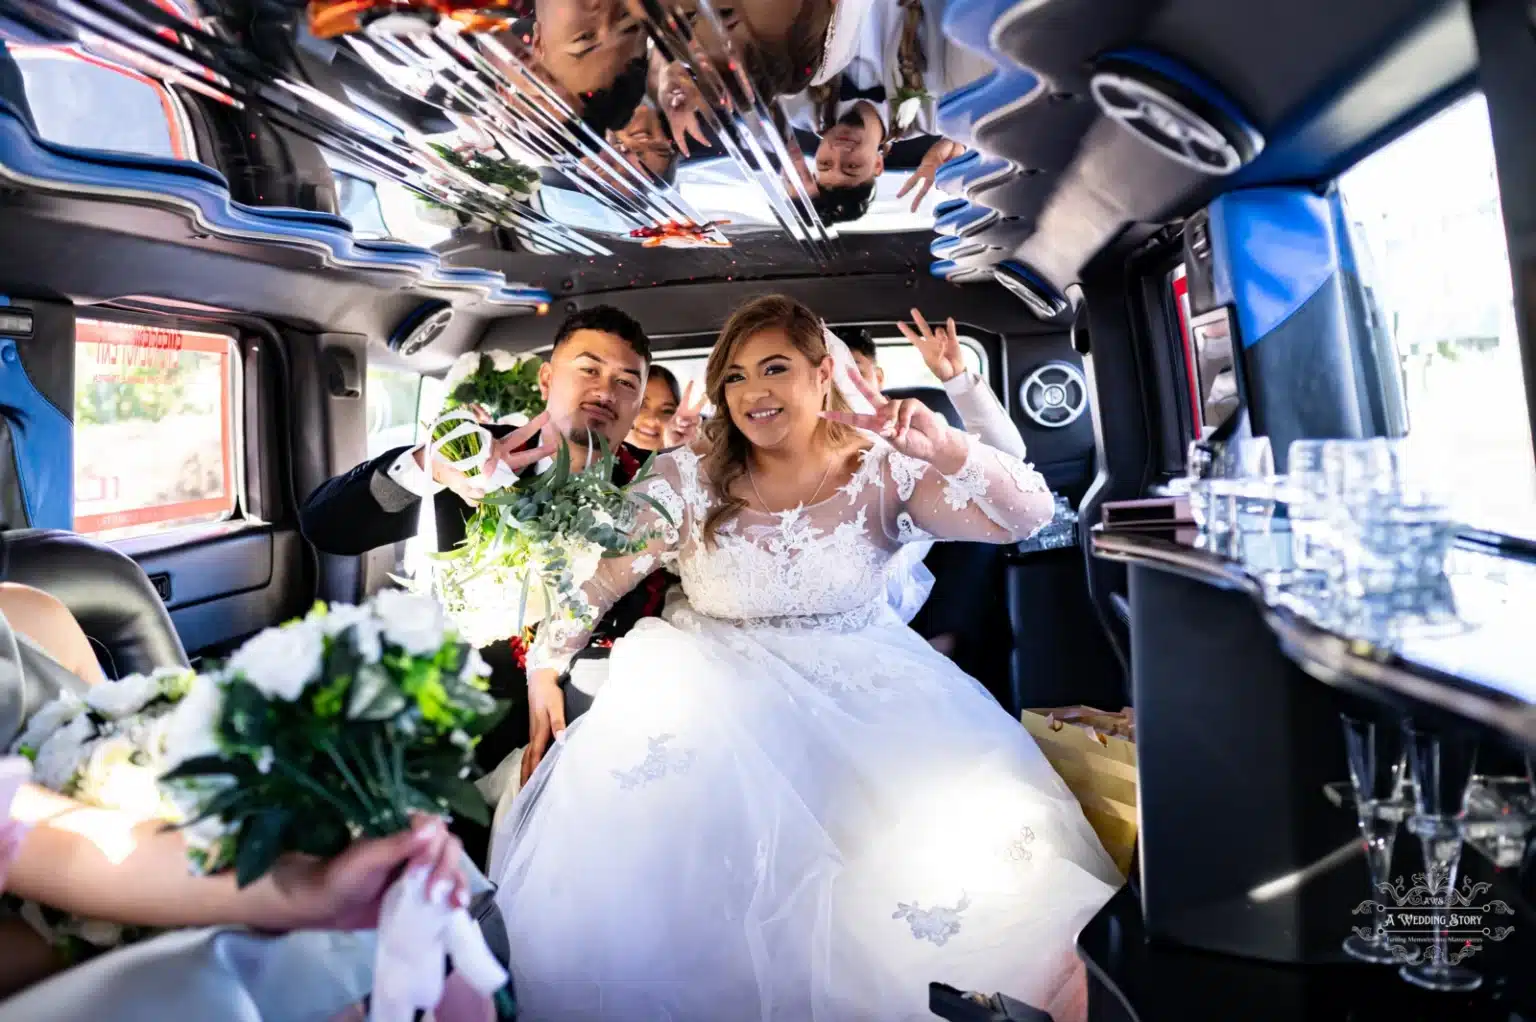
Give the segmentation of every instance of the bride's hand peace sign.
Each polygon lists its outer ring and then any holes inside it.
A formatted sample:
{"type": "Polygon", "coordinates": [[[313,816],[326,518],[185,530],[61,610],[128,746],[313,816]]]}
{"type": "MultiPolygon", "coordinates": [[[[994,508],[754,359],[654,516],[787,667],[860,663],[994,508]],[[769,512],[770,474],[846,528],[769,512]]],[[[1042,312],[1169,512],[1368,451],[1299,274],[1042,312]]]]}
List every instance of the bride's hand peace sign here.
{"type": "Polygon", "coordinates": [[[900,453],[930,464],[946,475],[958,473],[963,467],[968,456],[968,448],[963,434],[953,428],[941,417],[917,399],[890,400],[873,388],[858,373],[851,373],[852,382],[873,407],[872,414],[832,411],[821,412],[824,419],[872,432],[884,438],[900,453]]]}

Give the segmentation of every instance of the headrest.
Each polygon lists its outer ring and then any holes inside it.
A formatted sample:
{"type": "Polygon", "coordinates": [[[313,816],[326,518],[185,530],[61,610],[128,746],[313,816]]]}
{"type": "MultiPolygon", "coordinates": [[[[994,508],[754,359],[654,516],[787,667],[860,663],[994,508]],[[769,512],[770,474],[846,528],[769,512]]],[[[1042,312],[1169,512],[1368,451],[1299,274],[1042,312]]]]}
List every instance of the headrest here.
{"type": "Polygon", "coordinates": [[[189,663],[167,610],[147,576],[134,560],[110,547],[67,531],[29,529],[0,532],[0,579],[32,586],[51,594],[66,605],[91,641],[109,678],[134,673],[146,673],[158,667],[185,666],[189,663]]]}

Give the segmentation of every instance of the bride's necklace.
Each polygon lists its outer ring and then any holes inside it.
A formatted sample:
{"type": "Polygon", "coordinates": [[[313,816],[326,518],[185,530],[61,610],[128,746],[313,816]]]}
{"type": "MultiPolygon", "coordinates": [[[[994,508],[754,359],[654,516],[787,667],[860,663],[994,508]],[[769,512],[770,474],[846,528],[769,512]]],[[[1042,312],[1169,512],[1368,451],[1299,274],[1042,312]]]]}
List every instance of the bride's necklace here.
{"type": "MultiPolygon", "coordinates": [[[[808,500],[800,502],[796,507],[804,507],[814,504],[822,489],[825,485],[837,460],[833,458],[829,463],[817,487],[808,500]]],[[[764,512],[770,514],[783,514],[771,510],[758,489],[749,463],[746,467],[749,483],[764,512]]]]}

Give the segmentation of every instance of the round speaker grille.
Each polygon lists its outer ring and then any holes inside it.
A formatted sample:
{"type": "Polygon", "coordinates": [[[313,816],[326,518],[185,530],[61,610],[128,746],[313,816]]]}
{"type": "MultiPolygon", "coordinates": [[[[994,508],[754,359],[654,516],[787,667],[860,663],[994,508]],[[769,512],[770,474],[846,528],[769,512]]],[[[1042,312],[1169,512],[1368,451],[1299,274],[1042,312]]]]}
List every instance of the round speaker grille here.
{"type": "Polygon", "coordinates": [[[1088,395],[1086,380],[1076,366],[1063,362],[1051,362],[1037,368],[1027,376],[1020,386],[1019,397],[1026,413],[1033,422],[1047,428],[1062,428],[1076,421],[1087,407],[1088,395]]]}
{"type": "Polygon", "coordinates": [[[440,338],[453,319],[453,309],[446,305],[422,317],[395,345],[395,349],[400,355],[409,356],[420,352],[440,338]]]}
{"type": "Polygon", "coordinates": [[[1118,68],[1095,71],[1090,81],[1090,90],[1102,112],[1170,159],[1209,176],[1222,176],[1234,173],[1257,154],[1259,144],[1254,135],[1233,122],[1212,105],[1203,102],[1195,94],[1151,75],[1118,68]]]}

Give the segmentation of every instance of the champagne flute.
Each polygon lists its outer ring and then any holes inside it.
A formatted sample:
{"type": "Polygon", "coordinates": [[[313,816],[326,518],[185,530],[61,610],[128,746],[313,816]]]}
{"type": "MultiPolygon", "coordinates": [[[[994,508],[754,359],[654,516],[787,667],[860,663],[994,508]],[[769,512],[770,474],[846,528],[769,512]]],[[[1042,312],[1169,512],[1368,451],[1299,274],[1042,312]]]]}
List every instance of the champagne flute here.
{"type": "Polygon", "coordinates": [[[1341,714],[1352,790],[1373,894],[1373,915],[1371,928],[1358,928],[1344,941],[1343,950],[1357,960],[1377,964],[1388,964],[1401,960],[1394,954],[1386,928],[1387,907],[1381,898],[1390,881],[1390,868],[1397,830],[1408,809],[1404,791],[1406,765],[1397,726],[1347,714],[1341,714]]]}
{"type": "MultiPolygon", "coordinates": [[[[1410,830],[1421,839],[1427,879],[1437,917],[1445,916],[1455,905],[1455,892],[1462,848],[1463,808],[1476,765],[1476,743],[1457,736],[1439,735],[1411,724],[1404,729],[1411,773],[1415,783],[1415,814],[1409,821],[1410,830]]],[[[1414,985],[1436,991],[1471,991],[1482,984],[1482,976],[1451,961],[1447,927],[1437,918],[1431,946],[1420,961],[1401,966],[1400,976],[1414,985]]]]}

